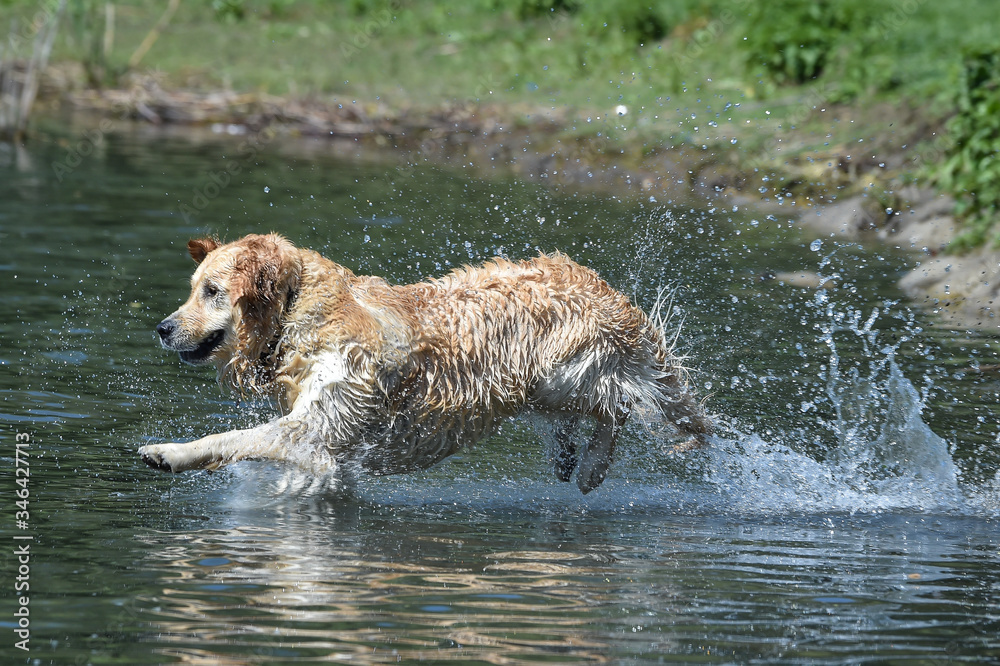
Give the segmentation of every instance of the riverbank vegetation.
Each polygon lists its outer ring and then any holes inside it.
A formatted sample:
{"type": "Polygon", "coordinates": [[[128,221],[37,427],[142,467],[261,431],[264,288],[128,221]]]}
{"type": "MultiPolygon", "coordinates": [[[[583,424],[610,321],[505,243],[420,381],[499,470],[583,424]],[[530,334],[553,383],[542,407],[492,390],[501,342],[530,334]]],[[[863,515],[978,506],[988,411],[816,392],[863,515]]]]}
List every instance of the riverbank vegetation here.
{"type": "Polygon", "coordinates": [[[6,43],[0,43],[0,139],[20,140],[25,130],[37,95],[41,77],[46,69],[61,18],[66,6],[66,0],[59,0],[44,12],[39,18],[22,26],[17,18],[10,20],[9,36],[6,43]]]}
{"type": "MultiPolygon", "coordinates": [[[[959,201],[957,213],[965,221],[959,245],[966,248],[996,240],[1000,136],[997,127],[999,39],[996,0],[834,0],[817,2],[734,0],[448,0],[427,4],[412,0],[354,0],[338,3],[303,0],[215,0],[211,2],[70,0],[66,24],[52,57],[75,74],[61,76],[63,88],[118,89],[138,75],[153,79],[164,91],[233,91],[352,109],[358,118],[429,115],[455,107],[506,128],[531,128],[543,122],[556,143],[587,144],[588,159],[648,166],[657,155],[684,152],[684,177],[715,189],[735,189],[782,201],[822,202],[862,191],[871,196],[876,225],[886,223],[905,185],[915,179],[937,185],[959,201]]],[[[24,0],[0,0],[0,30],[10,30],[15,18],[30,21],[40,5],[24,0]]]]}

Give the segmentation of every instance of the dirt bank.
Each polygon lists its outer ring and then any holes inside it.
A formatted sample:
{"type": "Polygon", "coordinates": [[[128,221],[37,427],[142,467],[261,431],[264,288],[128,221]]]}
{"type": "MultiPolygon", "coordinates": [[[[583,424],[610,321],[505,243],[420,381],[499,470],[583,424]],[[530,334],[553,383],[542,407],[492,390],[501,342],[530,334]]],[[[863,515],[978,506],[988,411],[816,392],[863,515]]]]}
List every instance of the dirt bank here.
{"type": "MultiPolygon", "coordinates": [[[[797,209],[799,221],[823,236],[876,239],[913,253],[915,268],[900,280],[901,288],[918,304],[938,312],[951,326],[988,327],[1000,326],[996,308],[1000,277],[1000,254],[989,249],[963,256],[948,255],[946,250],[956,231],[951,200],[930,190],[901,184],[909,157],[905,150],[935,129],[927,123],[910,122],[910,136],[877,146],[878,158],[851,161],[847,146],[827,147],[822,154],[791,154],[776,171],[776,187],[758,189],[755,177],[763,161],[761,155],[733,149],[722,152],[688,144],[651,149],[648,143],[602,132],[576,132],[576,119],[553,109],[462,104],[444,105],[432,111],[392,108],[379,102],[338,104],[312,99],[292,99],[227,91],[208,93],[166,90],[150,76],[130,78],[125,88],[99,91],[71,85],[73,74],[53,69],[46,78],[45,104],[59,104],[105,119],[209,127],[224,133],[276,132],[280,134],[348,139],[403,151],[409,163],[441,161],[458,157],[475,169],[488,170],[501,166],[521,177],[556,184],[571,184],[659,197],[676,202],[732,201],[774,208],[786,215],[797,209]]],[[[795,136],[784,135],[785,144],[795,145],[795,136]]]]}
{"type": "Polygon", "coordinates": [[[851,197],[841,202],[820,206],[799,218],[801,222],[823,235],[848,239],[874,238],[913,253],[914,267],[899,280],[900,287],[915,303],[937,313],[948,326],[990,329],[1000,328],[1000,253],[993,249],[982,249],[963,255],[949,254],[946,250],[960,229],[952,213],[955,204],[950,198],[930,190],[910,186],[900,191],[899,208],[888,213],[883,210],[873,210],[874,204],[864,196],[851,197]]]}

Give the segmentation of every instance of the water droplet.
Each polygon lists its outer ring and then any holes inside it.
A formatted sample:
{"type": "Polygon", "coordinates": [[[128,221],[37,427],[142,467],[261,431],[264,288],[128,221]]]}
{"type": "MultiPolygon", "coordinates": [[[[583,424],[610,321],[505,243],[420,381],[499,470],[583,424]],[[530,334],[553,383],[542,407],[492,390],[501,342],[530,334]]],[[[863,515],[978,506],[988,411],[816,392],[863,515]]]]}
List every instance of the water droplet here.
{"type": "Polygon", "coordinates": [[[817,252],[821,249],[822,245],[822,241],[818,239],[811,242],[810,247],[811,251],[817,252]]]}

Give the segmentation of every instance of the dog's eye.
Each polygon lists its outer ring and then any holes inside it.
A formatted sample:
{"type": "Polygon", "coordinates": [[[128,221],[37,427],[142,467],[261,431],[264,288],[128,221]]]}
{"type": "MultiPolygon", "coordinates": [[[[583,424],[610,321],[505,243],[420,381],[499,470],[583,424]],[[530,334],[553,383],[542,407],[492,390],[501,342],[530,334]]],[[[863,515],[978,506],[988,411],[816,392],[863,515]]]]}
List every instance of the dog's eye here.
{"type": "Polygon", "coordinates": [[[214,299],[219,293],[219,289],[213,284],[209,283],[204,286],[203,289],[204,296],[208,299],[214,299]]]}

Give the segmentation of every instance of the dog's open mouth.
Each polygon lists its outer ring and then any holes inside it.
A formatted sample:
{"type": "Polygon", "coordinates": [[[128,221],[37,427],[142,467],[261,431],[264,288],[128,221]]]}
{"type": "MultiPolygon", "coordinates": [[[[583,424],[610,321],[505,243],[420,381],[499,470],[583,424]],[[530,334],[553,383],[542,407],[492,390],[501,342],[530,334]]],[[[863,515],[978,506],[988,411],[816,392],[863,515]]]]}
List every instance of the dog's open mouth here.
{"type": "Polygon", "coordinates": [[[226,333],[224,329],[220,329],[209,334],[202,342],[192,349],[179,351],[179,355],[182,361],[191,364],[200,364],[207,360],[210,355],[223,343],[226,333]]]}

